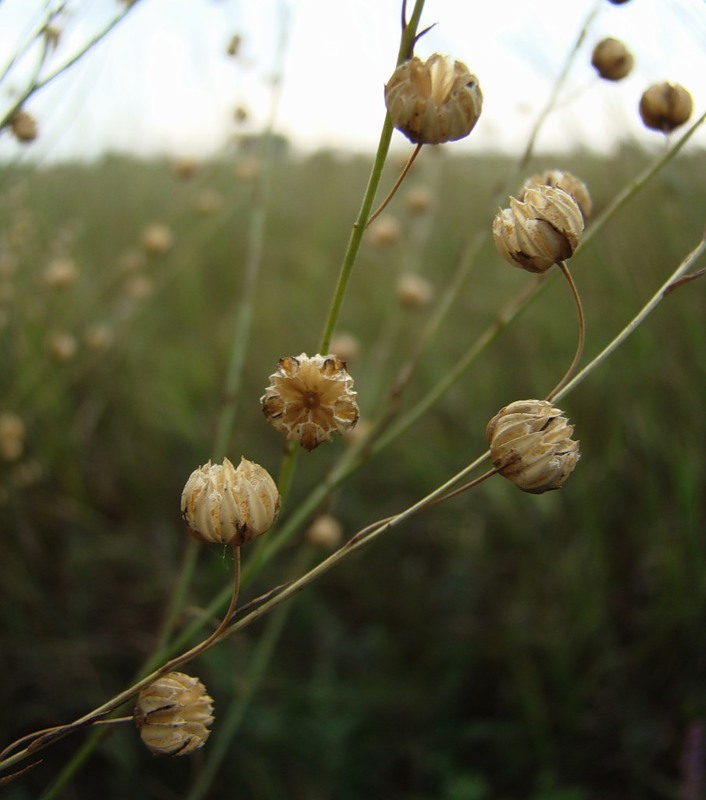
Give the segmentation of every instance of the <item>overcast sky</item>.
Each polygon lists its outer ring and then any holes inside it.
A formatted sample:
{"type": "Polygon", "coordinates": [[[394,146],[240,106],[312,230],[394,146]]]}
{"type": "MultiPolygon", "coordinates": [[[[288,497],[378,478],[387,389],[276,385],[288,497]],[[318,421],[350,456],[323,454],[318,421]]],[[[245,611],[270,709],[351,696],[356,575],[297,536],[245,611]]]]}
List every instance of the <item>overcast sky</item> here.
{"type": "MultiPolygon", "coordinates": [[[[27,110],[39,119],[40,137],[25,150],[41,158],[94,157],[108,150],[155,154],[203,156],[219,148],[237,129],[232,110],[241,104],[251,115],[243,130],[256,132],[265,124],[271,107],[273,75],[283,74],[276,126],[302,150],[329,147],[369,150],[375,146],[384,114],[383,87],[394,66],[399,36],[400,1],[392,0],[140,0],[124,21],[87,58],[27,103],[27,110]],[[236,59],[226,55],[227,42],[237,32],[243,43],[236,59]]],[[[706,0],[635,0],[616,6],[605,0],[427,0],[422,25],[438,24],[418,45],[417,54],[425,58],[436,50],[464,61],[479,79],[484,96],[483,115],[469,139],[452,146],[473,152],[491,146],[513,151],[523,147],[536,114],[546,100],[585,19],[594,7],[600,9],[573,69],[558,112],[552,116],[537,144],[541,150],[581,145],[606,149],[620,137],[658,146],[662,135],[644,131],[636,112],[640,94],[652,82],[670,80],[684,84],[694,96],[696,117],[706,104],[706,0]],[[589,62],[594,43],[609,35],[622,39],[636,56],[636,70],[619,84],[599,80],[589,62]]],[[[69,0],[59,45],[46,67],[56,66],[120,7],[118,0],[69,0]]],[[[39,0],[0,0],[0,66],[4,67],[46,2],[39,0]]],[[[0,99],[6,107],[28,70],[32,54],[0,83],[0,99]]],[[[0,135],[0,156],[15,158],[21,147],[6,132],[0,135]]],[[[701,131],[696,142],[706,148],[706,134],[701,131]]]]}

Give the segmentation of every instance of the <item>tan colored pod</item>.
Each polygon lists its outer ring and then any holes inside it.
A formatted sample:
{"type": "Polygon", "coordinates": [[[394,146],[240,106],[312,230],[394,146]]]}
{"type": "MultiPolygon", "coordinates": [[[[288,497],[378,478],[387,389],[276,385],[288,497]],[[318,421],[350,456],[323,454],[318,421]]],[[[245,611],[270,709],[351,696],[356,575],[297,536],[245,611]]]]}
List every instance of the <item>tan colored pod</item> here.
{"type": "Polygon", "coordinates": [[[623,42],[612,37],[607,37],[599,42],[593,49],[591,63],[601,78],[611,81],[618,81],[626,77],[631,71],[634,65],[634,58],[623,42]]]}
{"type": "Polygon", "coordinates": [[[561,189],[569,194],[577,203],[585,221],[589,218],[593,208],[592,201],[587,185],[578,177],[567,171],[556,169],[551,169],[532,176],[525,181],[518,194],[518,199],[523,201],[526,190],[532,188],[543,185],[561,189]]]}
{"type": "Polygon", "coordinates": [[[355,393],[352,389],[353,380],[347,371],[345,362],[334,355],[317,355],[310,357],[303,353],[296,357],[285,357],[280,359],[276,370],[270,377],[270,384],[261,399],[263,413],[273,427],[287,434],[287,439],[299,442],[301,446],[310,451],[324,441],[331,441],[334,433],[342,434],[354,426],[360,416],[355,393]]]}
{"type": "Polygon", "coordinates": [[[482,109],[482,93],[477,79],[462,62],[439,54],[434,54],[425,62],[415,57],[398,66],[385,87],[385,102],[393,125],[407,136],[413,143],[438,144],[463,138],[469,134],[477,122],[482,109]]]}
{"type": "Polygon", "coordinates": [[[650,86],[641,97],[639,105],[639,112],[642,120],[646,127],[666,133],[670,132],[688,121],[693,111],[693,101],[689,92],[681,85],[667,82],[650,86]]]}
{"type": "Polygon", "coordinates": [[[204,685],[196,678],[180,672],[172,672],[160,677],[140,692],[133,714],[133,718],[142,740],[149,750],[156,755],[175,756],[187,755],[202,747],[210,735],[209,727],[214,721],[212,699],[207,693],[204,685]]]}
{"type": "Polygon", "coordinates": [[[36,139],[38,135],[38,126],[34,117],[24,110],[20,109],[12,115],[9,121],[9,125],[12,132],[17,140],[22,143],[28,143],[36,139]]]}
{"type": "Polygon", "coordinates": [[[244,545],[270,529],[276,520],[280,507],[281,499],[275,482],[267,471],[259,465],[242,457],[237,469],[226,457],[221,465],[208,463],[193,472],[187,481],[182,493],[181,506],[182,515],[192,535],[202,541],[240,546],[244,545]]]}
{"type": "Polygon", "coordinates": [[[580,457],[579,443],[571,438],[574,429],[561,410],[544,400],[525,400],[514,402],[500,410],[489,422],[486,428],[486,436],[490,449],[492,462],[499,473],[524,491],[537,494],[558,488],[564,483],[575,467],[580,457]]]}
{"type": "Polygon", "coordinates": [[[494,241],[498,252],[512,265],[534,273],[544,272],[553,265],[570,257],[578,246],[584,226],[582,213],[576,201],[566,192],[561,189],[545,185],[524,190],[523,201],[510,197],[510,208],[499,210],[494,219],[492,229],[494,241]]]}

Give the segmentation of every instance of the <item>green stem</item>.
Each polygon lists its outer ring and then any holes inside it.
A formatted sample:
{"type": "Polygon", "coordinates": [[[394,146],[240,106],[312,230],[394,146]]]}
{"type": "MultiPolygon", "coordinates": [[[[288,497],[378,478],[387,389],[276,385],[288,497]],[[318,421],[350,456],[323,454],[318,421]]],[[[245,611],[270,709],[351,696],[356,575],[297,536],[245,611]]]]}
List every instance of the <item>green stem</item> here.
{"type": "MultiPolygon", "coordinates": [[[[345,294],[362,241],[377,191],[380,183],[394,128],[388,114],[386,114],[370,176],[357,219],[352,230],[320,341],[319,351],[322,355],[328,353],[331,339],[337,323],[345,294]]],[[[398,53],[397,65],[408,59],[413,49],[419,22],[424,5],[424,0],[416,0],[412,15],[403,29],[400,46],[398,53]]]]}

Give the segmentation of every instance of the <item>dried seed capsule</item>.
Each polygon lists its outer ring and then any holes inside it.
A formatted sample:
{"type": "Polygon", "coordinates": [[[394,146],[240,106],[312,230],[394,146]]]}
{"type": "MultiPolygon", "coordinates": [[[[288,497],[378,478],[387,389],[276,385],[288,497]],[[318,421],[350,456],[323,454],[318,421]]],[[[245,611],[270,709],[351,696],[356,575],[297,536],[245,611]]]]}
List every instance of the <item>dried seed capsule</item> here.
{"type": "Polygon", "coordinates": [[[591,63],[601,78],[612,81],[617,81],[626,77],[632,69],[634,64],[634,58],[623,42],[611,37],[607,37],[598,43],[593,50],[591,63]]]}
{"type": "Polygon", "coordinates": [[[173,236],[171,230],[166,225],[159,223],[154,223],[145,228],[141,235],[141,244],[146,253],[151,256],[161,256],[167,253],[171,248],[173,244],[173,236]]]}
{"type": "Polygon", "coordinates": [[[567,192],[555,187],[542,185],[526,189],[522,201],[510,196],[510,209],[499,209],[493,222],[492,232],[497,250],[510,264],[534,273],[544,272],[554,264],[569,258],[577,248],[583,229],[583,217],[578,204],[567,192]]]}
{"type": "Polygon", "coordinates": [[[689,92],[681,85],[667,82],[650,86],[642,95],[639,105],[639,112],[645,126],[651,129],[668,133],[688,121],[693,111],[693,101],[689,92]]]}
{"type": "Polygon", "coordinates": [[[304,448],[310,451],[324,441],[331,441],[334,433],[342,434],[354,426],[359,416],[356,394],[352,389],[353,380],[347,371],[345,362],[333,355],[317,355],[310,357],[303,353],[296,357],[284,357],[279,360],[277,370],[270,377],[271,382],[261,400],[263,412],[275,429],[285,432],[288,440],[298,441],[304,448]]]}
{"type": "Polygon", "coordinates": [[[573,429],[561,410],[544,400],[527,400],[514,402],[500,410],[488,423],[486,433],[493,463],[499,473],[526,492],[538,494],[560,487],[572,472],[579,458],[579,443],[571,439],[573,429]]]}
{"type": "Polygon", "coordinates": [[[309,543],[318,547],[333,549],[339,545],[343,538],[343,527],[339,520],[329,514],[322,514],[313,521],[306,531],[306,538],[309,543]]]}
{"type": "Polygon", "coordinates": [[[22,143],[28,143],[36,139],[38,135],[38,127],[35,118],[25,111],[21,109],[13,114],[9,121],[9,125],[12,132],[17,140],[22,143]]]}
{"type": "Polygon", "coordinates": [[[17,461],[22,455],[24,450],[26,431],[24,422],[19,416],[11,412],[0,412],[0,461],[17,461]]]}
{"type": "Polygon", "coordinates": [[[385,87],[385,102],[393,125],[402,132],[414,143],[437,144],[460,139],[468,135],[476,124],[482,110],[482,94],[477,79],[462,62],[435,53],[425,62],[415,57],[401,64],[395,71],[385,87]]]}
{"type": "Polygon", "coordinates": [[[543,185],[559,188],[568,193],[577,203],[581,211],[584,221],[590,216],[592,209],[592,202],[589,191],[585,183],[577,177],[569,172],[557,169],[553,169],[533,176],[526,180],[518,194],[518,200],[524,200],[524,195],[527,189],[543,185]]]}
{"type": "Polygon", "coordinates": [[[395,289],[395,293],[398,301],[402,307],[411,310],[415,310],[424,308],[428,306],[432,300],[434,295],[434,289],[431,283],[423,277],[413,273],[403,273],[398,280],[395,289]]]}
{"type": "Polygon", "coordinates": [[[270,529],[276,520],[280,506],[280,496],[274,481],[268,472],[260,465],[243,458],[237,468],[226,458],[221,465],[208,463],[194,471],[186,482],[181,499],[181,512],[193,536],[202,541],[242,546],[270,529]]]}
{"type": "Polygon", "coordinates": [[[177,756],[187,755],[202,747],[210,735],[209,727],[214,720],[212,698],[208,695],[204,686],[197,678],[178,672],[171,672],[159,678],[140,692],[133,714],[133,719],[143,741],[150,751],[156,755],[177,756]]]}

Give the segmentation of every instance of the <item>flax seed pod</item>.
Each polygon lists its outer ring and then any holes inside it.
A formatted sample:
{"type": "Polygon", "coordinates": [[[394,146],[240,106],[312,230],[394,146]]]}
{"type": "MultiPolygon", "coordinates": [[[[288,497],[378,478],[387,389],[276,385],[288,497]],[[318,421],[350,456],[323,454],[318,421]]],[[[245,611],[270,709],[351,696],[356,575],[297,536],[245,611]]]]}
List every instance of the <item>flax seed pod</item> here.
{"type": "Polygon", "coordinates": [[[208,463],[193,472],[185,484],[181,499],[181,511],[190,533],[200,541],[238,546],[243,546],[270,529],[273,525],[279,512],[281,500],[276,484],[268,472],[260,465],[242,458],[237,468],[226,458],[221,465],[208,463]]]}
{"type": "Polygon", "coordinates": [[[2,412],[0,415],[0,461],[16,461],[21,457],[24,451],[26,431],[25,425],[23,421],[17,414],[10,412],[2,412]]]}
{"type": "Polygon", "coordinates": [[[270,377],[270,383],[261,399],[263,414],[274,428],[286,434],[287,440],[296,441],[307,450],[311,451],[324,441],[331,441],[334,433],[343,434],[357,423],[359,412],[352,379],[347,371],[345,362],[334,355],[317,355],[310,357],[303,353],[296,357],[285,357],[280,359],[276,370],[270,377]]]}
{"type": "Polygon", "coordinates": [[[392,75],[385,87],[385,102],[393,124],[415,144],[438,144],[463,138],[469,134],[478,120],[482,107],[482,93],[477,79],[462,62],[435,53],[425,62],[415,57],[401,64],[392,75]]]}
{"type": "Polygon", "coordinates": [[[141,238],[141,243],[144,250],[149,256],[156,257],[165,255],[171,248],[173,244],[173,234],[169,227],[160,223],[153,223],[148,226],[142,231],[141,238]]]}
{"type": "Polygon", "coordinates": [[[34,141],[38,135],[38,126],[34,117],[24,110],[20,109],[13,114],[9,121],[10,129],[17,140],[22,143],[28,143],[34,141]]]}
{"type": "Polygon", "coordinates": [[[647,128],[668,133],[687,122],[693,112],[693,101],[689,92],[680,84],[666,82],[650,86],[642,95],[639,105],[639,112],[643,122],[647,128]]]}
{"type": "Polygon", "coordinates": [[[574,430],[561,410],[544,400],[526,400],[514,402],[500,410],[489,422],[486,429],[486,435],[493,463],[498,472],[524,491],[537,494],[559,488],[568,478],[579,459],[579,443],[571,438],[574,430]]]}
{"type": "Polygon", "coordinates": [[[133,714],[133,719],[144,745],[155,755],[178,756],[188,755],[204,745],[210,734],[209,726],[213,723],[213,700],[207,693],[205,686],[196,678],[180,672],[171,672],[160,677],[140,692],[133,714]]]}
{"type": "Polygon", "coordinates": [[[509,209],[500,209],[493,222],[492,231],[497,250],[510,264],[534,273],[544,272],[553,265],[570,257],[578,245],[584,227],[582,213],[576,201],[566,192],[561,189],[545,185],[525,190],[522,202],[511,196],[509,209]]]}
{"type": "Polygon", "coordinates": [[[607,37],[599,42],[593,49],[591,63],[601,78],[611,81],[618,81],[626,77],[631,71],[634,65],[634,58],[623,42],[611,37],[607,37]]]}
{"type": "Polygon", "coordinates": [[[418,310],[427,307],[431,302],[434,296],[434,288],[430,282],[425,278],[419,275],[412,273],[401,274],[398,280],[395,289],[395,294],[400,305],[404,308],[410,310],[418,310]]]}
{"type": "Polygon", "coordinates": [[[343,538],[343,527],[339,520],[329,514],[322,514],[316,518],[306,530],[306,538],[309,543],[315,546],[327,549],[333,549],[340,545],[343,538]]]}
{"type": "Polygon", "coordinates": [[[65,257],[53,259],[46,267],[42,275],[42,281],[46,287],[57,290],[65,289],[75,283],[78,276],[78,270],[75,263],[72,259],[65,257]]]}
{"type": "Polygon", "coordinates": [[[530,177],[519,190],[518,199],[523,201],[526,190],[532,188],[543,185],[559,188],[568,193],[578,205],[583,217],[584,222],[589,218],[592,211],[592,200],[587,185],[580,179],[571,173],[563,170],[551,169],[530,177]]]}

